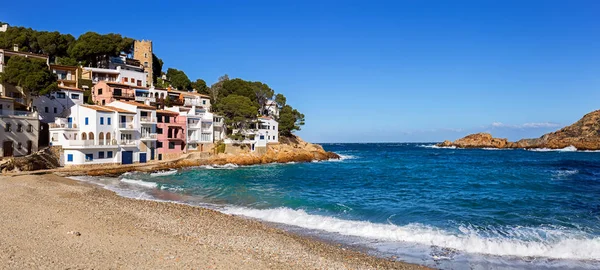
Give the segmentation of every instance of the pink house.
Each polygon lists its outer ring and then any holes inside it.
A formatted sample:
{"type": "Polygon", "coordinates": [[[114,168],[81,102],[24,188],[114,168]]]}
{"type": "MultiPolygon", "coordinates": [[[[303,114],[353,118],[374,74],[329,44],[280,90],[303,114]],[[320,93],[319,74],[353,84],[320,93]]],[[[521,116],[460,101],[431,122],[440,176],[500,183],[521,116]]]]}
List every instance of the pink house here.
{"type": "Polygon", "coordinates": [[[157,118],[157,142],[158,158],[159,160],[175,158],[186,152],[186,117],[180,115],[176,112],[163,110],[156,110],[157,118]]]}

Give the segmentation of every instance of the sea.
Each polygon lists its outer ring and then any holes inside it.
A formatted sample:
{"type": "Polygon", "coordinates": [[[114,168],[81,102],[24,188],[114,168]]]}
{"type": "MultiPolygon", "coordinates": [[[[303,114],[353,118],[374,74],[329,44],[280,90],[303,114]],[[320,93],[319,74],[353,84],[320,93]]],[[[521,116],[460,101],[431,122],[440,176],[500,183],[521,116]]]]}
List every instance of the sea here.
{"type": "Polygon", "coordinates": [[[325,149],[339,154],[342,159],[307,163],[297,163],[239,166],[230,164],[198,167],[151,173],[127,173],[117,178],[99,177],[80,177],[76,179],[99,184],[123,196],[140,199],[167,201],[207,207],[225,213],[264,221],[291,232],[340,244],[377,256],[444,269],[600,269],[600,152],[579,151],[573,147],[556,150],[544,149],[526,150],[470,149],[440,148],[431,143],[368,143],[364,144],[322,144],[325,149]]]}

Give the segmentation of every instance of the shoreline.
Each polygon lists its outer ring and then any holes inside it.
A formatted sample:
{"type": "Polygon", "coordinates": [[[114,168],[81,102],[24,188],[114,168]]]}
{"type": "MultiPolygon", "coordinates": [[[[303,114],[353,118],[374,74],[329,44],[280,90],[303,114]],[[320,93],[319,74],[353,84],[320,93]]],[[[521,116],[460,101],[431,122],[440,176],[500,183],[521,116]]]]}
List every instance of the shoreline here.
{"type": "Polygon", "coordinates": [[[426,267],[372,256],[325,241],[284,231],[267,222],[222,213],[202,207],[183,204],[126,198],[100,186],[51,174],[0,177],[0,214],[6,222],[0,223],[0,227],[5,233],[0,236],[0,259],[5,266],[12,268],[48,267],[105,268],[195,268],[278,269],[282,268],[303,269],[342,268],[363,269],[427,269],[426,267]]]}

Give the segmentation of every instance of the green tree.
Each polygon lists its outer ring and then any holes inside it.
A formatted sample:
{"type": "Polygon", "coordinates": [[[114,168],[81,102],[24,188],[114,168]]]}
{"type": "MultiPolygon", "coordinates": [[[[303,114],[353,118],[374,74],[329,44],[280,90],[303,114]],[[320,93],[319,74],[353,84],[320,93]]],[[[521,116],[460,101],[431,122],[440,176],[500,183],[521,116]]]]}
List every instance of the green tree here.
{"type": "Polygon", "coordinates": [[[48,68],[45,61],[38,59],[13,56],[7,62],[3,73],[0,73],[0,82],[14,85],[22,88],[26,95],[40,95],[49,93],[58,90],[57,77],[48,68]]]}
{"type": "Polygon", "coordinates": [[[122,52],[127,53],[131,53],[134,44],[134,40],[130,38],[125,38],[118,34],[109,33],[111,34],[101,35],[94,32],[88,32],[78,37],[78,38],[70,48],[69,46],[68,53],[70,57],[91,65],[94,66],[100,57],[117,56],[122,52]]]}
{"type": "Polygon", "coordinates": [[[277,94],[275,97],[275,102],[281,107],[285,106],[286,105],[286,101],[287,101],[285,96],[282,94],[277,94]]]}
{"type": "Polygon", "coordinates": [[[196,81],[191,84],[192,88],[196,90],[197,92],[201,94],[210,95],[210,92],[208,87],[207,86],[206,82],[202,79],[197,79],[196,81]]]}
{"type": "Polygon", "coordinates": [[[252,121],[256,118],[258,108],[254,105],[256,104],[247,97],[233,94],[223,98],[216,106],[216,110],[224,116],[225,116],[225,122],[228,127],[236,129],[243,129],[247,128],[252,121]]]}
{"type": "Polygon", "coordinates": [[[172,68],[168,68],[166,75],[168,79],[171,83],[171,85],[177,89],[184,90],[189,90],[191,86],[191,82],[187,75],[183,71],[172,68]]]}
{"type": "Polygon", "coordinates": [[[153,59],[152,61],[153,67],[152,65],[153,74],[153,78],[152,78],[154,83],[157,83],[158,81],[157,79],[161,76],[162,72],[163,62],[163,60],[159,58],[153,53],[152,55],[153,59]]]}
{"type": "Polygon", "coordinates": [[[210,89],[209,89],[212,100],[216,103],[219,98],[219,95],[223,88],[223,84],[227,81],[229,80],[229,76],[226,74],[222,76],[221,76],[215,84],[211,85],[210,89]]]}
{"type": "Polygon", "coordinates": [[[288,105],[286,105],[281,108],[278,124],[279,122],[279,133],[283,136],[291,136],[293,131],[300,130],[302,125],[304,125],[305,121],[305,116],[301,113],[295,109],[288,105]]]}

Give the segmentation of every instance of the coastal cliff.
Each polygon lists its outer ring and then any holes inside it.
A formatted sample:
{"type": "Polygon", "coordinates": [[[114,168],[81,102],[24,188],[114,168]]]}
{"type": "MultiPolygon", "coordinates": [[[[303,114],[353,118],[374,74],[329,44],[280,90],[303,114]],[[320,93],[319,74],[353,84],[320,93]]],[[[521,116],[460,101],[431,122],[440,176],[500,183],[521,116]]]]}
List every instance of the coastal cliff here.
{"type": "Polygon", "coordinates": [[[476,148],[538,148],[561,149],[567,147],[572,146],[580,150],[600,150],[600,109],[587,114],[573,124],[557,131],[545,134],[539,138],[529,139],[522,139],[516,142],[510,142],[504,138],[494,138],[490,133],[482,133],[472,134],[460,139],[453,141],[455,142],[445,141],[437,145],[441,147],[476,148]]]}

